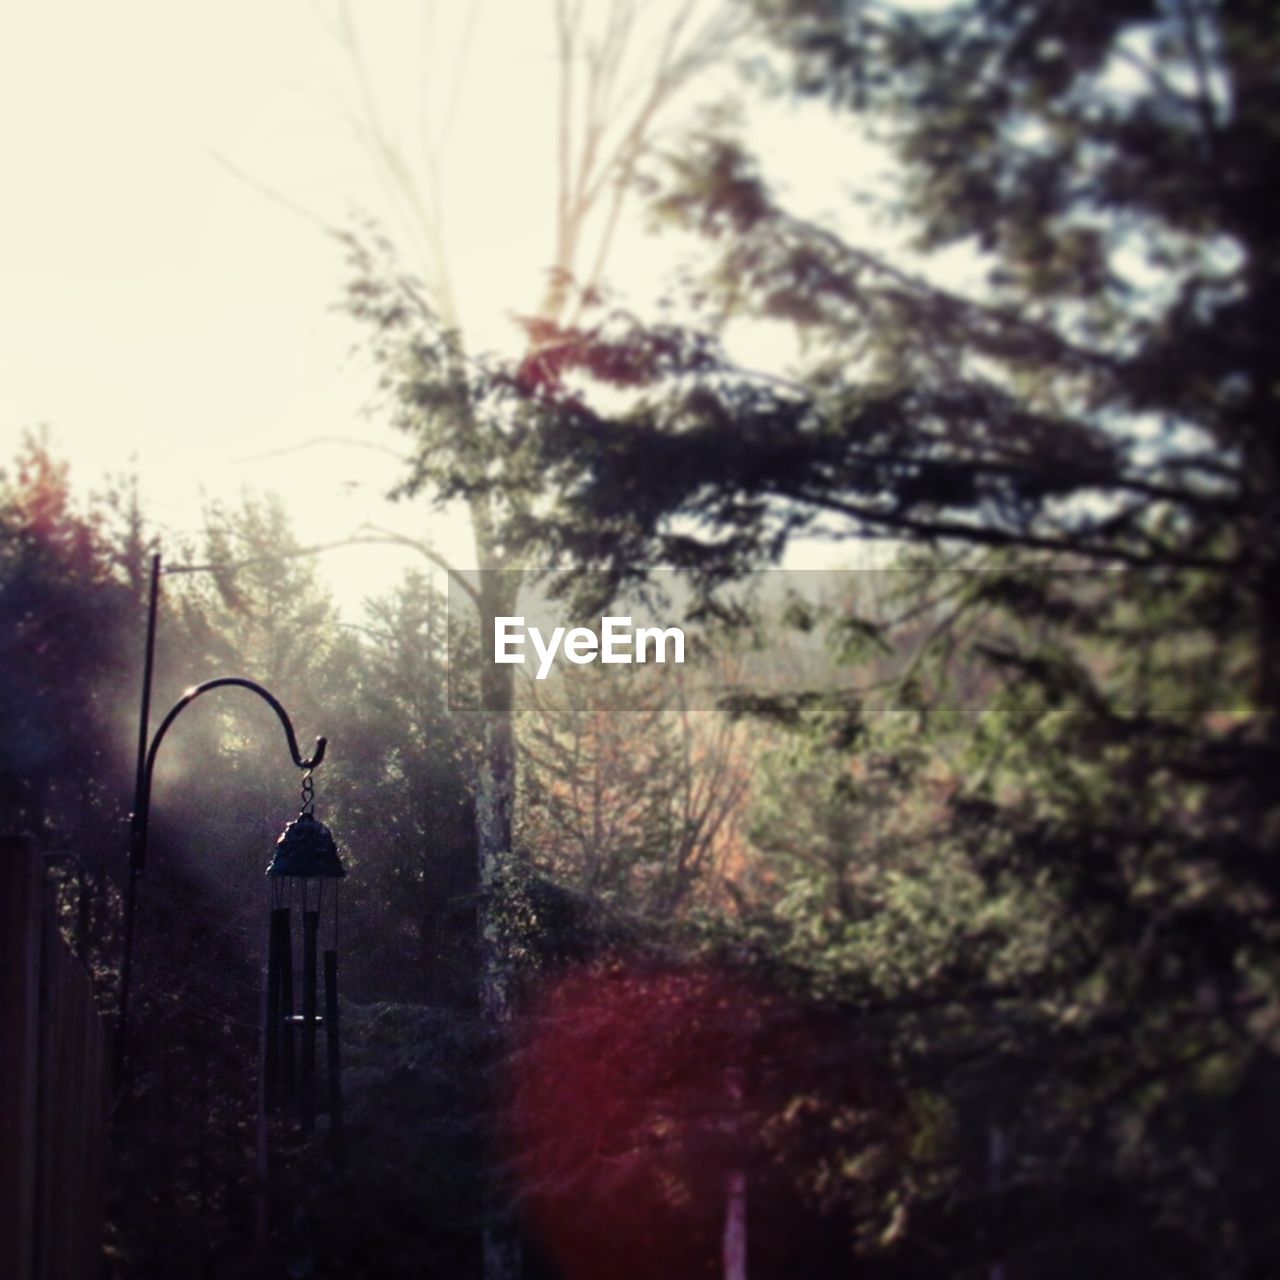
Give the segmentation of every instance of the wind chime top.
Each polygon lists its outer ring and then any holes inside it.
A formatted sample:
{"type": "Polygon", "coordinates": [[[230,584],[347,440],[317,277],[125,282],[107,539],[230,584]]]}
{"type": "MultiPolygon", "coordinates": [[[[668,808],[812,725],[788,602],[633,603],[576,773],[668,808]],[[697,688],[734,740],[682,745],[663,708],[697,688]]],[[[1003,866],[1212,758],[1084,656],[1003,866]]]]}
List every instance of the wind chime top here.
{"type": "Polygon", "coordinates": [[[303,804],[298,818],[288,823],[278,840],[273,858],[267,869],[267,874],[272,876],[341,877],[345,875],[335,841],[328,827],[318,821],[314,816],[313,781],[309,770],[304,776],[302,792],[303,804]]]}

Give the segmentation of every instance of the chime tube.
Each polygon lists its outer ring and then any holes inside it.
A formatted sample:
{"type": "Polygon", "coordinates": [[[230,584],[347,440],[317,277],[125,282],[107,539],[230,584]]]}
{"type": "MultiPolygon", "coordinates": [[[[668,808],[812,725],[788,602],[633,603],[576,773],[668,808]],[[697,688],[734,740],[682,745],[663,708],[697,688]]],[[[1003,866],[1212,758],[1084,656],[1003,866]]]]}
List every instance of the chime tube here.
{"type": "Polygon", "coordinates": [[[317,1025],[317,948],[319,921],[319,911],[305,911],[303,919],[304,926],[303,943],[303,1024],[299,1084],[302,1125],[304,1133],[314,1130],[315,1114],[315,1080],[317,1025]]]}
{"type": "Polygon", "coordinates": [[[328,1071],[330,1130],[329,1140],[331,1157],[336,1165],[342,1162],[342,1106],[340,1076],[340,1052],[337,989],[337,951],[331,949],[324,952],[323,959],[325,998],[325,1025],[328,1071]]]}
{"type": "Polygon", "coordinates": [[[283,1018],[281,994],[282,954],[288,948],[289,913],[287,908],[275,908],[270,913],[267,967],[267,1005],[264,1056],[264,1078],[266,1106],[270,1109],[279,1104],[283,1093],[281,1074],[281,1052],[283,1038],[287,1033],[283,1018]]]}
{"type": "Polygon", "coordinates": [[[294,1020],[293,954],[291,912],[288,907],[279,909],[282,920],[279,957],[279,973],[280,1005],[279,1012],[280,1046],[279,1072],[280,1096],[282,1100],[292,1100],[296,1088],[294,1020]]]}

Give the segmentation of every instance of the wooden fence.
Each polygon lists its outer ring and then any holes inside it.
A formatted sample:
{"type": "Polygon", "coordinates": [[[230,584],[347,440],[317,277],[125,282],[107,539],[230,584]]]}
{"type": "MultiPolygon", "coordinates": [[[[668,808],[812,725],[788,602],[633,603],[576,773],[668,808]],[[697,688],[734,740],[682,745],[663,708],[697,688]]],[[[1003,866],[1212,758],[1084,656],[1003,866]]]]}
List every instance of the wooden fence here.
{"type": "Polygon", "coordinates": [[[102,1275],[103,1176],[106,1134],[108,1056],[104,1023],[98,1013],[88,975],[61,938],[55,921],[53,894],[38,851],[30,840],[0,835],[0,1277],[16,1280],[98,1280],[102,1275]]]}

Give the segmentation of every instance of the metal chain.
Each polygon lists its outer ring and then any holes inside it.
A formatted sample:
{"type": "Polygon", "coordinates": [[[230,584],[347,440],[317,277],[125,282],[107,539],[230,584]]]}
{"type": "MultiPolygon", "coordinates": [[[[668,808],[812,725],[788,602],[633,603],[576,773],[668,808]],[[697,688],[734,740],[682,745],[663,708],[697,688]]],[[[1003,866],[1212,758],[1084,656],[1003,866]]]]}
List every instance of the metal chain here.
{"type": "Polygon", "coordinates": [[[308,769],[303,775],[301,792],[302,798],[301,814],[310,816],[314,816],[314,787],[312,770],[308,769]]]}

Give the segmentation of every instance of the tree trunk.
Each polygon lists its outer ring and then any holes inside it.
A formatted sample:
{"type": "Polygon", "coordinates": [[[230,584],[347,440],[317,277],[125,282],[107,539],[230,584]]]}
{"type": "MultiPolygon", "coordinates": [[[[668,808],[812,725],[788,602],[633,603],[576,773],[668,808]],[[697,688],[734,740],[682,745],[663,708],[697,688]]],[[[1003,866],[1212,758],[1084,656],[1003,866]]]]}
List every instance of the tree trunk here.
{"type": "Polygon", "coordinates": [[[1006,1168],[1008,1151],[1006,1133],[1003,1127],[993,1123],[988,1130],[988,1193],[992,1206],[992,1257],[988,1272],[989,1280],[1008,1280],[1008,1270],[1004,1247],[1003,1210],[1001,1202],[1005,1187],[1006,1168]]]}
{"type": "MultiPolygon", "coordinates": [[[[491,1027],[501,1028],[510,1023],[513,1010],[513,980],[509,942],[503,931],[502,878],[511,856],[515,782],[514,687],[512,668],[487,659],[496,617],[510,614],[515,605],[520,575],[513,572],[492,571],[480,573],[479,591],[481,698],[483,743],[477,778],[476,823],[479,894],[478,916],[481,1013],[491,1027]]],[[[491,1185],[488,1219],[482,1234],[483,1280],[519,1280],[524,1270],[518,1227],[504,1202],[501,1185],[491,1185]]]]}
{"type": "Polygon", "coordinates": [[[493,1025],[503,1025],[511,1016],[511,976],[507,944],[502,933],[500,896],[502,875],[511,853],[515,779],[514,714],[514,689],[512,668],[485,660],[486,647],[492,643],[494,619],[509,612],[514,606],[518,577],[515,573],[493,572],[481,574],[479,597],[481,664],[482,750],[477,779],[476,822],[479,892],[480,1000],[482,1012],[493,1025]]]}
{"type": "Polygon", "coordinates": [[[747,1280],[747,1224],[746,1195],[747,1181],[745,1172],[739,1169],[731,1171],[727,1180],[727,1194],[726,1215],[723,1239],[723,1280],[747,1280]]]}
{"type": "MultiPolygon", "coordinates": [[[[731,1167],[726,1180],[726,1212],[722,1243],[723,1280],[747,1280],[747,1175],[742,1167],[731,1167]]],[[[745,1077],[741,1068],[730,1066],[726,1071],[726,1089],[729,1101],[729,1115],[727,1127],[730,1139],[730,1147],[736,1157],[740,1155],[743,1141],[743,1106],[745,1087],[745,1077]]]]}

